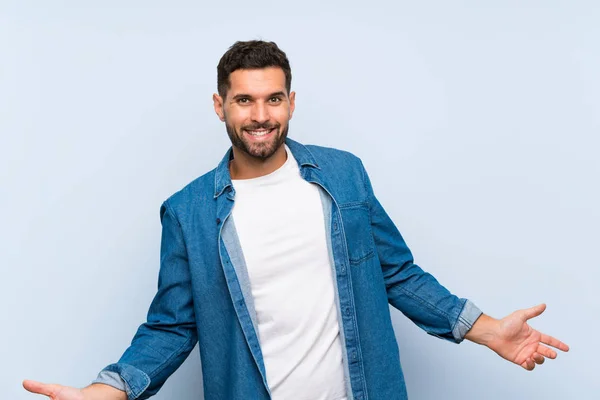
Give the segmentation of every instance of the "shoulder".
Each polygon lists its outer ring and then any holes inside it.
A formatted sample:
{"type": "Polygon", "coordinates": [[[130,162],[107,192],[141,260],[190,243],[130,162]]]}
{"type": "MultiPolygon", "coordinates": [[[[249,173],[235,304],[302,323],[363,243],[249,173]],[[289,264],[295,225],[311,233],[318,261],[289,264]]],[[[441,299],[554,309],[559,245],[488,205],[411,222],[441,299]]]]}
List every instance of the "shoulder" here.
{"type": "Polygon", "coordinates": [[[312,153],[320,171],[320,175],[336,199],[341,202],[355,202],[368,198],[369,190],[369,182],[367,173],[360,158],[351,152],[334,148],[325,147],[321,146],[307,145],[307,149],[312,153]]]}
{"type": "Polygon", "coordinates": [[[191,209],[205,209],[205,207],[214,205],[214,192],[216,168],[195,179],[167,198],[162,204],[160,213],[161,219],[166,211],[176,215],[188,215],[191,209]]]}
{"type": "Polygon", "coordinates": [[[327,175],[338,179],[347,180],[349,179],[363,181],[365,173],[362,161],[358,156],[348,151],[335,148],[313,145],[306,145],[306,147],[313,155],[320,169],[327,175]]]}
{"type": "Polygon", "coordinates": [[[362,163],[359,157],[348,151],[335,148],[309,144],[305,146],[313,155],[320,167],[331,167],[338,168],[342,166],[350,167],[358,167],[362,168],[362,163]]]}

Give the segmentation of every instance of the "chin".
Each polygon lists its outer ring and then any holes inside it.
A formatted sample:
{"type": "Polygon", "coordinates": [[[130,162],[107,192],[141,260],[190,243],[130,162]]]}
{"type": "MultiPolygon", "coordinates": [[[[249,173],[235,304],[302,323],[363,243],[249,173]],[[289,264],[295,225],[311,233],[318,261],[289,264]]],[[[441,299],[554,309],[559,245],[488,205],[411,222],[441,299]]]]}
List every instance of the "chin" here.
{"type": "Polygon", "coordinates": [[[279,145],[279,138],[272,139],[272,141],[258,145],[257,144],[245,143],[245,152],[253,157],[263,159],[267,159],[274,155],[284,143],[284,140],[279,145]]]}
{"type": "Polygon", "coordinates": [[[277,150],[277,148],[275,148],[275,144],[271,145],[273,146],[263,147],[258,147],[250,148],[248,152],[250,155],[256,158],[267,159],[274,155],[277,150]]]}

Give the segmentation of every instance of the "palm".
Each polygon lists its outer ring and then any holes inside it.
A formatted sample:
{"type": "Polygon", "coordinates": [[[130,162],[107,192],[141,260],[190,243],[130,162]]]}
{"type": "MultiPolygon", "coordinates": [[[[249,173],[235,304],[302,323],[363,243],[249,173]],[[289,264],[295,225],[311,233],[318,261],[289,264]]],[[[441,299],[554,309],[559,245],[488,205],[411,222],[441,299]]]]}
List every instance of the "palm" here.
{"type": "Polygon", "coordinates": [[[528,370],[532,370],[536,364],[542,364],[546,358],[554,359],[557,355],[556,351],[552,350],[548,346],[554,347],[563,351],[568,351],[567,345],[552,337],[531,328],[526,321],[541,314],[545,309],[545,304],[525,310],[520,310],[513,313],[499,321],[499,325],[496,337],[490,348],[502,357],[528,370]]]}
{"type": "Polygon", "coordinates": [[[31,381],[24,381],[23,385],[25,389],[33,393],[40,394],[44,395],[53,400],[83,400],[84,398],[83,392],[79,389],[60,385],[52,384],[44,384],[39,382],[31,381]]]}

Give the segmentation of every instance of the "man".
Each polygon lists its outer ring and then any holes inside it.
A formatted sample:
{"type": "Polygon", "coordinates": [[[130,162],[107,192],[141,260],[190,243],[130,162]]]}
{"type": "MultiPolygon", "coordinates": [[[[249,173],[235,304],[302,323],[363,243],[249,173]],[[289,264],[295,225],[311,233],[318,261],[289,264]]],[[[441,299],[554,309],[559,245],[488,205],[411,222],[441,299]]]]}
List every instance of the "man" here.
{"type": "Polygon", "coordinates": [[[206,399],[230,399],[383,400],[407,398],[397,345],[387,304],[392,304],[428,333],[459,344],[464,338],[487,346],[502,357],[528,370],[557,355],[548,345],[567,352],[567,345],[528,326],[527,320],[543,313],[545,305],[518,311],[499,321],[487,316],[470,301],[456,297],[415,264],[404,240],[374,195],[367,173],[357,157],[339,150],[302,145],[286,137],[295,106],[295,93],[291,91],[291,72],[287,56],[271,41],[236,42],[223,56],[218,65],[218,94],[213,95],[215,111],[226,127],[232,146],[216,169],[200,177],[163,203],[160,214],[163,227],[158,291],[150,307],[147,322],[142,325],[118,363],[107,366],[92,385],[82,389],[24,381],[25,389],[57,400],[144,399],[156,393],[199,341],[206,399]]]}

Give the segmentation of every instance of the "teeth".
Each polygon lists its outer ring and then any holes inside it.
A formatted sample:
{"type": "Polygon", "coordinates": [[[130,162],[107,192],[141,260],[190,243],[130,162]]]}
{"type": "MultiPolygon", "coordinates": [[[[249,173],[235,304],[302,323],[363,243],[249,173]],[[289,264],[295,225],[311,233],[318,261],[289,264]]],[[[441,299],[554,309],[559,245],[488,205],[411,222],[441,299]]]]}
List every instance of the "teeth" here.
{"type": "Polygon", "coordinates": [[[263,130],[249,131],[249,130],[247,131],[250,135],[258,137],[263,136],[270,132],[270,130],[263,130]]]}

